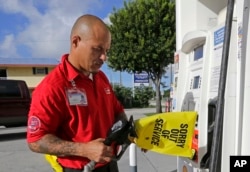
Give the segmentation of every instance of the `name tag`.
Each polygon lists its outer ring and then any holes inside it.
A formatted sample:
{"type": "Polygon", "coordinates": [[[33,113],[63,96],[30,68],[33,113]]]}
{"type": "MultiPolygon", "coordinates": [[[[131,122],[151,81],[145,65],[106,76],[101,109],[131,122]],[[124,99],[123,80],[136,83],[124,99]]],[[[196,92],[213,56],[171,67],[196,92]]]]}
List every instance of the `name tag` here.
{"type": "Polygon", "coordinates": [[[85,90],[73,89],[73,88],[71,89],[67,89],[67,94],[68,100],[70,105],[79,105],[86,106],[88,105],[87,98],[85,90]]]}

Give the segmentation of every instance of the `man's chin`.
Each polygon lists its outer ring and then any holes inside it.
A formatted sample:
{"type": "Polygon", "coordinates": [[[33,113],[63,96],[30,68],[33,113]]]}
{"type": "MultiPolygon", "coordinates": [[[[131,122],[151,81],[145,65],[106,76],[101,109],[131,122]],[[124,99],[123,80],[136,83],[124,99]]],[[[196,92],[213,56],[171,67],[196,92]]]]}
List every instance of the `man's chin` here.
{"type": "Polygon", "coordinates": [[[99,72],[99,68],[98,70],[94,70],[89,73],[95,74],[99,72]]]}

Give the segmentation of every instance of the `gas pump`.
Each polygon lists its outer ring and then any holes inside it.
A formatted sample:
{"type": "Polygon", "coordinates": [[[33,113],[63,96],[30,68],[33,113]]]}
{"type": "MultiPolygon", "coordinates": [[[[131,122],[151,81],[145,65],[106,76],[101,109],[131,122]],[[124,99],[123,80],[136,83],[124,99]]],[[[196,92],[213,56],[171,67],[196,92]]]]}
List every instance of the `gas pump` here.
{"type": "Polygon", "coordinates": [[[208,101],[203,100],[208,100],[209,96],[207,93],[209,89],[209,70],[211,58],[209,58],[210,54],[210,32],[198,30],[187,33],[184,38],[181,51],[183,52],[180,56],[180,66],[184,64],[182,60],[185,62],[185,67],[179,67],[178,76],[178,81],[176,94],[177,104],[177,110],[184,111],[198,111],[198,119],[196,124],[195,133],[193,140],[194,158],[192,159],[178,157],[178,170],[182,169],[190,172],[201,168],[200,164],[202,157],[206,154],[207,150],[207,124],[208,120],[207,116],[208,106],[206,105],[208,101]]]}
{"type": "Polygon", "coordinates": [[[193,110],[198,112],[198,119],[196,123],[195,134],[193,138],[193,147],[195,154],[193,159],[178,157],[177,164],[177,172],[220,172],[229,171],[230,164],[230,156],[235,155],[250,155],[250,148],[246,146],[246,143],[250,144],[250,140],[247,134],[250,130],[250,126],[247,124],[246,119],[250,120],[249,111],[250,102],[245,98],[250,96],[250,84],[249,80],[250,69],[245,66],[250,65],[249,58],[246,58],[250,51],[248,40],[249,40],[249,14],[250,0],[241,1],[221,0],[215,1],[201,0],[184,2],[180,0],[176,0],[177,18],[177,24],[181,26],[177,30],[177,52],[179,57],[178,64],[178,69],[175,73],[174,77],[179,83],[174,83],[175,87],[173,95],[176,102],[176,111],[193,110]],[[186,3],[190,3],[190,7],[196,9],[193,11],[185,11],[186,3]],[[207,26],[204,22],[206,17],[211,21],[207,26]],[[191,24],[187,26],[188,20],[191,24]],[[231,17],[231,23],[228,22],[231,17]]]}

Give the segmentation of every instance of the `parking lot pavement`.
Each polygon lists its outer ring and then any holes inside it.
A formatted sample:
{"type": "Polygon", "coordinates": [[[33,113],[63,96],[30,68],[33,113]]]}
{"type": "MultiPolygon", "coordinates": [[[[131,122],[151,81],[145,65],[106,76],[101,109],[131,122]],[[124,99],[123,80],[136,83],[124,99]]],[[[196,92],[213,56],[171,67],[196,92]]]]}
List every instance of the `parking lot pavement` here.
{"type": "Polygon", "coordinates": [[[155,113],[156,112],[156,108],[135,108],[131,109],[125,109],[125,112],[129,118],[130,115],[133,115],[134,120],[145,117],[145,114],[151,113],[155,113]]]}
{"type": "MultiPolygon", "coordinates": [[[[137,148],[136,161],[136,169],[139,172],[172,172],[176,170],[177,164],[177,158],[174,156],[169,156],[152,152],[153,151],[148,151],[147,153],[143,153],[140,149],[141,148],[137,148]]],[[[129,160],[130,158],[130,152],[129,147],[128,149],[118,163],[120,171],[121,172],[134,172],[135,170],[131,170],[135,167],[133,165],[131,167],[131,164],[129,160]]]]}

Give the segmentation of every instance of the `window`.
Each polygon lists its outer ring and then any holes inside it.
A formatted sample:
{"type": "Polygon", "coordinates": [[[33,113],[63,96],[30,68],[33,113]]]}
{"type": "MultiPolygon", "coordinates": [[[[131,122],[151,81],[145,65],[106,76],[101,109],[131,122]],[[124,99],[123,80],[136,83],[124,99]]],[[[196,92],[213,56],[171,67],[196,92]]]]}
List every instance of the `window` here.
{"type": "Polygon", "coordinates": [[[33,67],[33,74],[48,74],[48,68],[46,67],[33,67]]]}
{"type": "Polygon", "coordinates": [[[7,74],[6,69],[0,69],[0,80],[8,79],[7,78],[7,74]]]}
{"type": "Polygon", "coordinates": [[[199,88],[200,76],[195,76],[194,79],[193,85],[193,89],[195,89],[199,88]]]}
{"type": "Polygon", "coordinates": [[[0,85],[0,98],[14,98],[12,97],[20,98],[21,96],[21,92],[17,82],[7,82],[5,83],[0,85]]]}
{"type": "Polygon", "coordinates": [[[175,89],[176,87],[177,89],[178,77],[175,77],[174,85],[175,89]]]}
{"type": "Polygon", "coordinates": [[[194,61],[198,60],[199,59],[203,58],[203,45],[200,46],[194,49],[194,61]]]}

